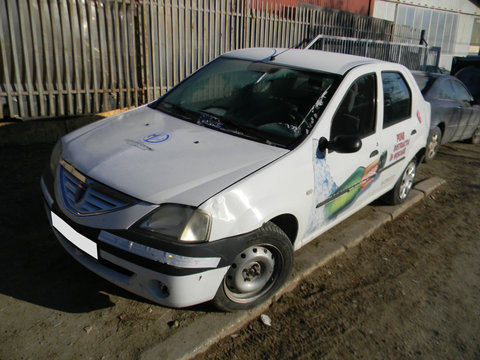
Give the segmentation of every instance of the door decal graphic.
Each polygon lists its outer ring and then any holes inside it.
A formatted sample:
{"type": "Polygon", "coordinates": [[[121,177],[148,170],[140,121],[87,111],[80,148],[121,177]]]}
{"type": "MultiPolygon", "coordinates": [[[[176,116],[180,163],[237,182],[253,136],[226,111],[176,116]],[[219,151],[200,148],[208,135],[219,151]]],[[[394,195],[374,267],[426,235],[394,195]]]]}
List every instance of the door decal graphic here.
{"type": "MultiPolygon", "coordinates": [[[[364,190],[377,178],[386,161],[387,155],[386,151],[381,154],[380,158],[369,164],[366,168],[362,166],[357,168],[343,184],[325,201],[326,205],[324,211],[327,219],[333,218],[342,211],[348,208],[357,198],[361,193],[364,190]]],[[[319,203],[317,207],[321,206],[319,203]]]]}
{"type": "Polygon", "coordinates": [[[335,183],[324,155],[318,151],[318,141],[313,141],[314,151],[313,165],[314,169],[314,205],[310,216],[309,227],[309,233],[313,232],[334,219],[339,214],[353,204],[362,192],[370,186],[370,184],[378,178],[387,160],[387,151],[382,152],[381,156],[366,167],[360,166],[339,186],[335,183]],[[323,206],[323,211],[317,211],[323,206]]]}

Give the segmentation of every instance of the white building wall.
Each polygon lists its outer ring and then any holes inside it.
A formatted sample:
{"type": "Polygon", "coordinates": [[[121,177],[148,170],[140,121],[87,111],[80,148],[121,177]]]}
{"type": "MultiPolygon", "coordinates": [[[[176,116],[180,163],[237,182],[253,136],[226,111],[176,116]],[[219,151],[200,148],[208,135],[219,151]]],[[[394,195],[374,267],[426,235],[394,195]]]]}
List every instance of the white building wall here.
{"type": "Polygon", "coordinates": [[[459,17],[459,21],[455,46],[455,53],[458,54],[465,55],[469,53],[470,43],[472,32],[473,25],[475,17],[470,15],[462,14],[459,17]]]}
{"type": "Polygon", "coordinates": [[[480,8],[471,2],[467,0],[376,0],[374,6],[374,17],[381,17],[377,15],[377,5],[380,11],[385,4],[391,4],[395,6],[398,4],[401,4],[414,6],[447,11],[459,12],[467,14],[480,16],[480,8]]]}
{"type": "MultiPolygon", "coordinates": [[[[475,53],[479,50],[475,47],[470,47],[473,25],[475,19],[480,17],[480,8],[468,0],[375,0],[373,16],[379,18],[391,21],[396,22],[397,14],[399,6],[405,6],[424,9],[437,10],[456,15],[457,19],[455,36],[450,39],[451,46],[448,47],[442,46],[440,62],[440,67],[450,69],[453,56],[464,56],[470,53],[475,53]]],[[[427,33],[427,39],[437,29],[425,29],[427,33]]],[[[415,21],[414,26],[422,28],[419,22],[415,21]]]]}
{"type": "Polygon", "coordinates": [[[374,17],[390,21],[395,22],[396,9],[397,5],[396,3],[388,1],[386,1],[376,0],[374,6],[374,11],[373,15],[374,17]]]}

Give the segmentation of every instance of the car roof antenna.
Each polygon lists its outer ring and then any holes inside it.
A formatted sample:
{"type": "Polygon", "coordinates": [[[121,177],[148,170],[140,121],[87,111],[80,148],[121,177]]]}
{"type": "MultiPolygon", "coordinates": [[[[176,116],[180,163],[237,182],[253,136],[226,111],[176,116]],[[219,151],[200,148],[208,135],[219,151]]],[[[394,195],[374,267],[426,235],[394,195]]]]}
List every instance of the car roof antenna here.
{"type": "Polygon", "coordinates": [[[273,54],[268,56],[265,58],[259,61],[260,62],[273,61],[277,55],[276,56],[277,52],[277,50],[275,47],[273,54]]]}
{"type": "Polygon", "coordinates": [[[276,57],[282,54],[291,49],[293,48],[288,48],[286,49],[281,52],[277,54],[277,50],[275,49],[273,54],[268,58],[268,61],[272,61],[276,60],[276,57]]]}
{"type": "Polygon", "coordinates": [[[288,48],[284,50],[278,54],[276,49],[274,49],[274,53],[269,57],[263,60],[264,61],[266,61],[268,58],[268,61],[272,61],[276,60],[276,57],[290,50],[295,48],[295,49],[299,48],[304,44],[309,42],[311,40],[307,38],[305,38],[298,44],[294,46],[288,48]]]}

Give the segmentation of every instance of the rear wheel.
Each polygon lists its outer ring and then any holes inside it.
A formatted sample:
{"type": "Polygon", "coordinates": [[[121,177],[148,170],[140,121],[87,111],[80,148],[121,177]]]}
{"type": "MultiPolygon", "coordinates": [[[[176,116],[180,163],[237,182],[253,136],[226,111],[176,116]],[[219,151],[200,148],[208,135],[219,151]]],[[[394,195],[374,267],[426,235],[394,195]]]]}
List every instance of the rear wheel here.
{"type": "Polygon", "coordinates": [[[265,301],[277,291],[286,281],[293,265],[293,250],[291,242],[285,233],[274,224],[269,222],[255,232],[245,247],[235,258],[230,268],[227,272],[213,300],[214,305],[221,310],[226,311],[247,310],[265,301]]]}
{"type": "Polygon", "coordinates": [[[440,145],[442,133],[440,128],[439,127],[435,127],[431,132],[429,136],[426,153],[425,156],[424,160],[425,162],[429,162],[433,160],[437,153],[440,145]]]}
{"type": "Polygon", "coordinates": [[[384,196],[384,200],[390,204],[395,205],[402,203],[407,197],[413,185],[413,182],[415,177],[417,164],[416,163],[416,159],[412,159],[408,164],[401,176],[395,185],[393,189],[384,196]]]}

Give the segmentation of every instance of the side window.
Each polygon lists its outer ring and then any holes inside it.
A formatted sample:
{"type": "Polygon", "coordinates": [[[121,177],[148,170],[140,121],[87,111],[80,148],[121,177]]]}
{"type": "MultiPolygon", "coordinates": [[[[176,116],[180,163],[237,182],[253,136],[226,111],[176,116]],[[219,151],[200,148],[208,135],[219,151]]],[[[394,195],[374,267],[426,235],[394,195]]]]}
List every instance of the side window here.
{"type": "Polygon", "coordinates": [[[462,84],[455,80],[451,80],[451,81],[454,91],[455,100],[459,101],[468,102],[472,100],[472,97],[462,84]]]}
{"type": "Polygon", "coordinates": [[[371,135],[375,132],[376,106],[376,75],[372,73],[360,77],[353,83],[347,92],[339,106],[333,118],[331,130],[330,139],[334,139],[337,135],[356,135],[361,138],[371,135]]]}
{"type": "Polygon", "coordinates": [[[432,89],[433,98],[437,99],[448,100],[453,100],[454,98],[454,92],[451,83],[445,79],[442,81],[443,80],[438,80],[436,81],[434,86],[432,89]]]}
{"type": "Polygon", "coordinates": [[[400,73],[394,72],[382,72],[382,79],[384,95],[384,113],[383,128],[385,128],[411,117],[411,92],[406,82],[400,73]]]}

